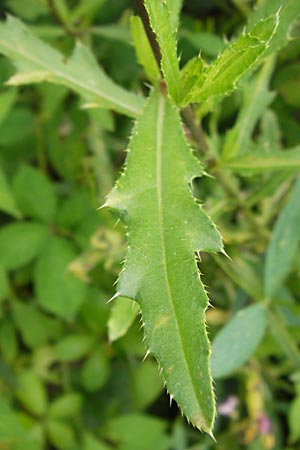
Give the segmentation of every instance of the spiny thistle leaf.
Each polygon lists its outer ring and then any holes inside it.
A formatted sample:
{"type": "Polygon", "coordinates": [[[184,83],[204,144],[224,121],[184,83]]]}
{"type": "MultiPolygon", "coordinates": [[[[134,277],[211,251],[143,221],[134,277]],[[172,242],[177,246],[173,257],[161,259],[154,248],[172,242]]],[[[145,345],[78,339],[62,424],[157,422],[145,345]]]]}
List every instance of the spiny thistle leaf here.
{"type": "Polygon", "coordinates": [[[191,180],[204,174],[201,166],[186,143],[180,120],[178,108],[155,89],[150,96],[143,114],[137,122],[130,142],[126,168],[107,200],[106,205],[121,211],[128,226],[128,250],[124,268],[118,280],[118,295],[137,300],[141,307],[146,341],[149,349],[155,356],[161,366],[169,393],[177,402],[189,421],[198,428],[211,433],[215,412],[214,397],[212,387],[209,364],[210,349],[205,326],[205,311],[208,305],[208,299],[204,288],[201,283],[194,254],[195,251],[222,251],[222,242],[217,229],[193,197],[189,187],[191,180]]]}
{"type": "Polygon", "coordinates": [[[112,109],[132,117],[138,116],[141,112],[144,102],[143,98],[120,87],[109,78],[99,66],[88,48],[78,42],[71,57],[66,63],[62,54],[38,38],[16,18],[9,17],[5,23],[0,23],[0,51],[14,62],[18,70],[17,74],[9,80],[9,84],[14,85],[28,84],[45,81],[65,85],[83,97],[88,106],[112,109]]]}
{"type": "Polygon", "coordinates": [[[258,61],[268,47],[279,23],[279,14],[275,14],[259,22],[247,33],[243,33],[241,37],[232,44],[226,47],[224,51],[219,56],[204,72],[200,74],[199,82],[194,84],[191,90],[181,100],[181,105],[185,106],[192,102],[207,102],[203,106],[203,111],[205,112],[210,109],[236,88],[237,83],[241,77],[250,71],[258,61]]]}

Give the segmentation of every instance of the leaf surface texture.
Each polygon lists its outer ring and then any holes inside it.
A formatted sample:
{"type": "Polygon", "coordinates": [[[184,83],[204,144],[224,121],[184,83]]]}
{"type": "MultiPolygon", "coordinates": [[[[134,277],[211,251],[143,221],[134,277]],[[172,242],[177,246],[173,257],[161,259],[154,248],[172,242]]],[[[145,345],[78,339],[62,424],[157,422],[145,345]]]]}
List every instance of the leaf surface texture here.
{"type": "Polygon", "coordinates": [[[189,184],[193,178],[201,176],[203,172],[200,164],[194,156],[187,144],[183,133],[178,108],[155,89],[151,94],[142,116],[136,124],[129,146],[126,168],[107,200],[107,205],[122,211],[128,227],[128,236],[129,246],[124,269],[118,281],[118,295],[137,300],[141,306],[146,342],[150,351],[154,354],[162,368],[168,391],[177,402],[188,419],[199,429],[211,432],[215,411],[209,364],[210,351],[205,326],[205,311],[209,301],[200,279],[194,253],[196,251],[222,251],[222,241],[216,228],[200,206],[196,202],[189,188],[189,184]]]}
{"type": "Polygon", "coordinates": [[[10,16],[6,22],[0,24],[0,51],[14,62],[18,70],[17,74],[10,79],[9,84],[18,85],[46,81],[64,85],[81,95],[86,102],[87,106],[98,107],[113,109],[121,113],[134,117],[140,114],[143,106],[143,98],[122,88],[112,81],[99,66],[88,48],[78,41],[71,57],[66,62],[64,56],[38,38],[17,19],[10,16]]]}

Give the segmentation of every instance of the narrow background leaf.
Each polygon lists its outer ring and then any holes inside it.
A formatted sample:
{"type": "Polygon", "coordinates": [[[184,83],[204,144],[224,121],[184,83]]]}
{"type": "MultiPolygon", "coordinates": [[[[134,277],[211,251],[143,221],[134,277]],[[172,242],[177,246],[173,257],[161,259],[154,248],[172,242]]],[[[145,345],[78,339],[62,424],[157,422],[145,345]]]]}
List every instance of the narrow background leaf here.
{"type": "Polygon", "coordinates": [[[0,52],[12,59],[18,69],[17,74],[10,80],[10,84],[25,84],[46,81],[64,85],[82,95],[87,103],[95,106],[109,108],[134,117],[140,114],[143,106],[143,99],[133,93],[128,92],[113,82],[99,66],[88,49],[78,42],[71,57],[66,65],[63,55],[36,37],[22,22],[10,16],[5,23],[0,23],[0,52]],[[89,78],[83,78],[82,73],[89,73],[89,78]],[[48,54],[45,60],[44,54],[48,54]]]}
{"type": "Polygon", "coordinates": [[[300,181],[299,178],[294,186],[294,187],[288,202],[280,214],[273,231],[272,236],[267,249],[265,265],[264,280],[265,293],[267,297],[271,298],[274,294],[276,290],[285,279],[289,272],[294,258],[298,250],[300,239],[300,181]]]}
{"type": "Polygon", "coordinates": [[[231,375],[237,369],[243,365],[254,353],[263,336],[266,325],[266,312],[264,307],[260,304],[256,304],[248,307],[241,310],[230,320],[226,324],[217,335],[212,344],[211,367],[214,378],[221,378],[231,375]]]}

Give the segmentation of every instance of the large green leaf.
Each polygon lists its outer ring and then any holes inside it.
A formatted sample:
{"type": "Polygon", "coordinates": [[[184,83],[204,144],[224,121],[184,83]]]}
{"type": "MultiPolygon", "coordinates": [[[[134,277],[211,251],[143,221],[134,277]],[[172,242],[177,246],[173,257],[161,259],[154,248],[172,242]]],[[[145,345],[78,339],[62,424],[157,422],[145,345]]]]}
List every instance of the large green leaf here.
{"type": "Polygon", "coordinates": [[[140,114],[143,106],[143,99],[133,93],[128,92],[113,82],[98,65],[88,48],[77,42],[74,52],[68,61],[64,62],[64,56],[38,38],[16,18],[9,17],[6,22],[0,24],[0,51],[14,62],[18,70],[17,74],[10,79],[9,84],[14,85],[25,84],[46,81],[64,85],[75,91],[83,97],[88,106],[110,108],[133,117],[140,114]]]}
{"type": "Polygon", "coordinates": [[[204,107],[203,111],[208,110],[236,88],[238,80],[253,68],[268,47],[271,39],[277,28],[279,19],[279,15],[275,14],[259,21],[248,33],[244,33],[232,44],[227,46],[215,61],[205,70],[203,75],[199,78],[199,82],[195,83],[190,91],[181,100],[181,104],[184,106],[192,102],[209,102],[204,107]]]}
{"type": "Polygon", "coordinates": [[[118,295],[138,300],[142,311],[146,341],[150,351],[155,355],[162,369],[170,395],[175,398],[185,415],[197,428],[211,432],[215,412],[209,365],[209,346],[205,325],[205,311],[209,302],[205,290],[201,283],[193,251],[218,251],[223,249],[220,236],[214,225],[194,199],[188,185],[194,177],[202,176],[203,170],[186,143],[177,108],[161,94],[154,89],[151,95],[143,115],[136,125],[130,142],[126,168],[107,200],[107,205],[122,211],[129,228],[129,247],[124,269],[118,281],[118,295]]]}
{"type": "Polygon", "coordinates": [[[264,279],[265,293],[269,298],[273,296],[277,289],[284,280],[291,268],[292,263],[297,251],[300,239],[300,181],[299,178],[294,187],[291,197],[279,216],[272,234],[271,240],[268,246],[266,258],[264,279]]]}
{"type": "Polygon", "coordinates": [[[145,4],[149,17],[151,26],[156,35],[157,40],[159,44],[161,53],[161,67],[168,89],[169,93],[176,103],[179,99],[179,78],[180,74],[177,53],[176,29],[173,28],[171,22],[170,9],[169,11],[168,3],[160,0],[145,0],[145,4]]]}

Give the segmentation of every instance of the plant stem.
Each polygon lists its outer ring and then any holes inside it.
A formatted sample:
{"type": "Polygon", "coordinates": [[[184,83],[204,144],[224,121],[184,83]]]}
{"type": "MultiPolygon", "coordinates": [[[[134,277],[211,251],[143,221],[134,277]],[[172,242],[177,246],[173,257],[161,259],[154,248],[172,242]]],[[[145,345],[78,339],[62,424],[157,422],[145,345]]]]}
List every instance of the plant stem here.
{"type": "Polygon", "coordinates": [[[80,32],[70,27],[63,19],[59,13],[56,7],[55,2],[54,0],[47,0],[48,6],[51,13],[56,20],[62,27],[65,31],[66,33],[73,37],[78,37],[82,34],[80,32]]]}
{"type": "Polygon", "coordinates": [[[135,2],[136,8],[141,19],[143,23],[144,27],[146,33],[154,55],[161,73],[163,79],[163,75],[161,69],[161,57],[162,59],[160,48],[156,38],[156,36],[150,25],[148,13],[147,13],[143,0],[135,0],[135,2]]]}
{"type": "Polygon", "coordinates": [[[182,110],[181,114],[182,116],[189,128],[193,137],[197,144],[200,152],[207,153],[209,149],[206,141],[204,133],[202,127],[200,123],[196,123],[195,118],[194,112],[191,106],[188,106],[188,107],[182,110]]]}

